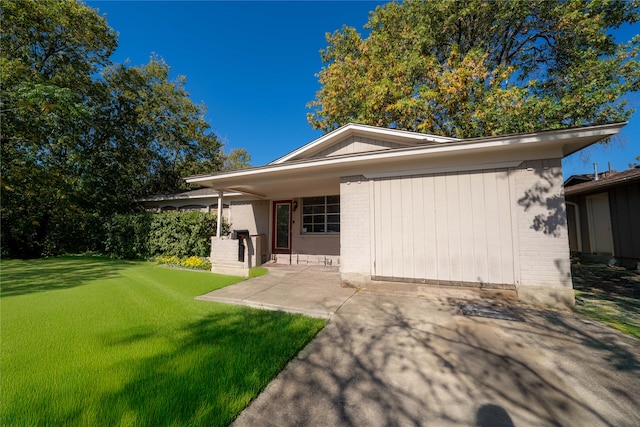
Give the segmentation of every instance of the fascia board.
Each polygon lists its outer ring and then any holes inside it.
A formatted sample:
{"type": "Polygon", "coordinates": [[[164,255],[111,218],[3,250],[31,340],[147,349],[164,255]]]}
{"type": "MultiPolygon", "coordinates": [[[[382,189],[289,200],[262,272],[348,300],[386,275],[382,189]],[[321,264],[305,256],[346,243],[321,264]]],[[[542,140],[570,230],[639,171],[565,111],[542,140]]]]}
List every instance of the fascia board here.
{"type": "MultiPolygon", "coordinates": [[[[216,198],[219,196],[216,194],[208,194],[204,195],[186,195],[178,196],[180,195],[157,196],[153,196],[153,197],[137,199],[137,201],[144,202],[152,202],[169,201],[188,200],[192,200],[212,198],[216,198]]],[[[224,193],[225,198],[228,197],[232,197],[243,196],[243,193],[234,192],[236,193],[224,193]]]]}
{"type": "MultiPolygon", "coordinates": [[[[206,183],[212,186],[217,182],[224,187],[226,182],[229,186],[237,179],[243,178],[249,180],[272,175],[280,175],[284,178],[292,173],[303,169],[307,174],[324,169],[340,170],[356,164],[362,165],[396,161],[409,158],[414,159],[419,156],[433,157],[450,154],[474,154],[474,152],[484,152],[511,147],[526,146],[543,151],[552,147],[561,149],[567,141],[583,139],[587,139],[586,146],[598,140],[616,134],[627,122],[614,124],[552,131],[502,137],[492,137],[467,140],[461,140],[453,144],[433,145],[363,153],[352,155],[313,159],[276,164],[213,175],[195,176],[185,178],[188,183],[206,183]]],[[[562,158],[562,153],[557,156],[562,158]]]]}

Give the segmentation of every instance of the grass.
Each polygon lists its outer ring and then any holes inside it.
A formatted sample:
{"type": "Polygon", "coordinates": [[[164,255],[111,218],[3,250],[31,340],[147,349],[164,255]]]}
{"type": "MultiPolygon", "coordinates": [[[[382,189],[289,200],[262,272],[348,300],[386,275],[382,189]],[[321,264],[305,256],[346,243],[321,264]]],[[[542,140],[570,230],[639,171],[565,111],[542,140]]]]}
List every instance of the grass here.
{"type": "Polygon", "coordinates": [[[612,267],[601,264],[580,264],[571,266],[576,299],[575,311],[598,321],[609,325],[620,331],[640,339],[640,285],[640,274],[620,268],[612,267]]]}
{"type": "Polygon", "coordinates": [[[239,278],[202,272],[167,269],[150,263],[118,261],[89,257],[1,261],[0,362],[1,378],[0,424],[12,426],[50,425],[103,425],[140,426],[227,425],[323,326],[324,321],[301,316],[193,300],[195,296],[237,282],[239,278]]]}
{"type": "Polygon", "coordinates": [[[267,274],[268,273],[268,269],[263,267],[254,267],[249,270],[249,276],[250,278],[262,276],[267,274]]]}

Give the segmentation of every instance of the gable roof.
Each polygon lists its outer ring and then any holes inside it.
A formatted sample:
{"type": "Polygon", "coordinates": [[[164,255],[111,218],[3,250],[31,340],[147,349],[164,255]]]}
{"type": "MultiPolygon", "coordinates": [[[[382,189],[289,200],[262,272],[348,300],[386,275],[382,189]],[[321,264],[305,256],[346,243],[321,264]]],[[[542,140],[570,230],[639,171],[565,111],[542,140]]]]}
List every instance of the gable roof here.
{"type": "Polygon", "coordinates": [[[614,186],[636,181],[640,181],[640,167],[636,167],[636,168],[615,174],[613,174],[594,180],[573,185],[565,188],[565,195],[568,196],[594,192],[603,191],[614,186]]]}
{"type": "Polygon", "coordinates": [[[353,123],[349,123],[279,158],[268,164],[280,164],[288,161],[297,160],[310,157],[319,152],[325,150],[340,141],[352,136],[361,136],[369,138],[377,138],[392,142],[409,147],[433,143],[447,143],[459,141],[459,139],[401,130],[378,127],[353,123]]]}
{"type": "Polygon", "coordinates": [[[477,170],[483,168],[512,167],[522,161],[546,158],[560,158],[619,132],[626,122],[530,133],[455,140],[430,139],[423,134],[361,125],[347,125],[265,166],[187,177],[185,181],[213,188],[220,191],[242,193],[248,196],[261,198],[276,197],[289,197],[322,186],[337,186],[341,176],[363,175],[368,178],[414,174],[439,173],[457,170],[477,170]],[[344,134],[350,129],[379,139],[383,136],[407,142],[408,147],[324,157],[298,159],[295,154],[309,151],[321,145],[343,140],[344,134]]]}
{"type": "Polygon", "coordinates": [[[594,174],[576,174],[571,176],[565,180],[563,186],[568,187],[581,183],[586,182],[588,182],[594,179],[594,174]]]}

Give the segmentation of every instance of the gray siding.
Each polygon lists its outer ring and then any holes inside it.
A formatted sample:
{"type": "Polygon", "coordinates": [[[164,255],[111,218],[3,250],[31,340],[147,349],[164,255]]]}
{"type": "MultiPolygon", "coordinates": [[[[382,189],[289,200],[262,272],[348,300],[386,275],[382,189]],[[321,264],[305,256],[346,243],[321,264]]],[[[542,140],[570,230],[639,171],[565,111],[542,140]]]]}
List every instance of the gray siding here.
{"type": "Polygon", "coordinates": [[[623,185],[614,188],[609,191],[609,199],[611,211],[612,230],[613,234],[614,250],[615,255],[620,257],[640,259],[640,183],[636,182],[628,185],[623,185]]]}

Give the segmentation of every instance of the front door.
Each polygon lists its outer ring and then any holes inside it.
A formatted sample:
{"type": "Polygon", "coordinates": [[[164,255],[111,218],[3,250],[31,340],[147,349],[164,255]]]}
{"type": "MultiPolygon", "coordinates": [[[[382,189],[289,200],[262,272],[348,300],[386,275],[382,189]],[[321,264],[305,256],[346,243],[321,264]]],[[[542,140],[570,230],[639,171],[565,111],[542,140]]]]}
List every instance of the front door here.
{"type": "Polygon", "coordinates": [[[608,196],[607,192],[586,197],[588,212],[589,210],[589,224],[591,244],[591,249],[592,253],[599,253],[613,255],[613,245],[608,196]]]}
{"type": "Polygon", "coordinates": [[[291,222],[292,200],[286,200],[284,201],[275,201],[273,204],[273,222],[272,227],[273,231],[272,248],[272,253],[291,254],[291,222]]]}

